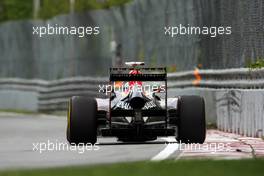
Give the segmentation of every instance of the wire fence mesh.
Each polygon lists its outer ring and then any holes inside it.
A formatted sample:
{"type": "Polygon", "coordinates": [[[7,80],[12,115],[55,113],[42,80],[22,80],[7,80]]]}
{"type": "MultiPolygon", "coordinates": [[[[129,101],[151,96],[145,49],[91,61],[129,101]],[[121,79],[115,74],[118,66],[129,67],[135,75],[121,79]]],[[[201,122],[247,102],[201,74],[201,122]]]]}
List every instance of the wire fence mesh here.
{"type": "Polygon", "coordinates": [[[177,71],[188,70],[192,69],[199,64],[205,69],[215,69],[239,67],[244,67],[247,63],[255,60],[259,57],[264,57],[264,1],[260,0],[180,0],[176,1],[172,0],[163,1],[155,0],[135,0],[123,6],[115,7],[105,10],[96,10],[83,13],[59,16],[46,21],[21,21],[4,23],[0,25],[0,77],[40,78],[50,80],[78,76],[106,76],[116,54],[110,46],[113,41],[120,47],[121,55],[124,60],[143,60],[150,66],[173,66],[177,71]],[[32,26],[45,26],[48,24],[66,26],[100,26],[100,34],[96,36],[88,36],[81,38],[76,36],[62,35],[57,35],[47,36],[40,38],[32,34],[32,26]],[[179,35],[173,38],[164,34],[164,26],[178,26],[178,24],[203,27],[204,26],[232,26],[232,34],[218,36],[214,38],[203,35],[179,35]]]}

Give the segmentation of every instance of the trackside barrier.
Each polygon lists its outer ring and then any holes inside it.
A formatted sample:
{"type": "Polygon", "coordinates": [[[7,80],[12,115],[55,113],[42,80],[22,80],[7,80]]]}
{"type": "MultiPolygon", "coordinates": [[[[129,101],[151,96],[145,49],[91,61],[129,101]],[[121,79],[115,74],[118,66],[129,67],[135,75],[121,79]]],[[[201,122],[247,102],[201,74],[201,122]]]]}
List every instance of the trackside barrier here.
{"type": "MultiPolygon", "coordinates": [[[[179,72],[168,74],[168,88],[169,96],[190,95],[199,95],[204,97],[206,101],[206,112],[207,122],[212,123],[216,123],[218,128],[221,130],[254,137],[259,137],[264,136],[264,69],[252,70],[245,68],[237,69],[209,70],[202,70],[179,72]]],[[[4,78],[0,79],[0,109],[20,109],[36,111],[54,111],[66,109],[69,97],[76,95],[90,96],[104,98],[105,94],[99,92],[99,85],[104,85],[108,84],[108,78],[77,77],[51,81],[19,79],[17,78],[4,78]]]]}

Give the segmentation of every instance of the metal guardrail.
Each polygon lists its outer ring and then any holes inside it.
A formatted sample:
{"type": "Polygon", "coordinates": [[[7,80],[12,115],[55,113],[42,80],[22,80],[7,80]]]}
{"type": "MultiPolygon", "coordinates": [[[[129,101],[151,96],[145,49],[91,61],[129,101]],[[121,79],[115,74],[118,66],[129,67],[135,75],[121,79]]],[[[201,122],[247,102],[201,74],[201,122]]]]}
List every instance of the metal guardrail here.
{"type": "Polygon", "coordinates": [[[75,78],[69,78],[56,81],[52,81],[47,85],[46,89],[43,89],[39,91],[39,104],[38,102],[39,111],[65,110],[67,107],[67,103],[70,97],[75,96],[83,96],[98,97],[102,98],[106,96],[104,94],[99,92],[99,85],[106,85],[108,82],[106,78],[101,78],[81,77],[77,77],[75,78]]]}
{"type": "Polygon", "coordinates": [[[29,80],[16,78],[12,78],[0,79],[0,90],[10,90],[23,91],[38,92],[38,111],[42,111],[65,110],[67,106],[66,107],[68,99],[72,96],[78,95],[85,96],[100,97],[104,97],[104,95],[99,93],[98,84],[107,84],[107,79],[105,78],[80,77],[69,78],[58,80],[51,81],[37,80],[29,80]]]}
{"type": "Polygon", "coordinates": [[[238,69],[233,69],[211,70],[200,70],[195,73],[195,71],[189,71],[169,74],[168,77],[169,81],[168,87],[171,88],[200,87],[211,88],[219,89],[220,88],[250,89],[263,89],[264,87],[264,69],[261,69],[251,70],[247,68],[240,68],[238,69]],[[198,73],[201,80],[197,80],[196,79],[197,73],[198,73]],[[194,84],[195,79],[196,81],[194,84]]]}
{"type": "MultiPolygon", "coordinates": [[[[78,77],[73,78],[69,78],[58,80],[49,81],[39,80],[31,80],[15,78],[5,79],[0,79],[0,90],[6,89],[11,90],[34,91],[39,93],[39,102],[38,106],[40,111],[47,110],[58,110],[65,109],[68,98],[72,96],[77,95],[95,96],[104,97],[103,93],[99,93],[99,85],[106,85],[108,82],[108,78],[78,77]]],[[[228,89],[264,89],[264,69],[252,70],[245,68],[241,68],[239,69],[208,70],[201,70],[180,72],[172,73],[168,74],[168,89],[192,87],[210,88],[219,89],[225,88],[228,89]],[[202,80],[197,80],[197,72],[202,80]]]]}

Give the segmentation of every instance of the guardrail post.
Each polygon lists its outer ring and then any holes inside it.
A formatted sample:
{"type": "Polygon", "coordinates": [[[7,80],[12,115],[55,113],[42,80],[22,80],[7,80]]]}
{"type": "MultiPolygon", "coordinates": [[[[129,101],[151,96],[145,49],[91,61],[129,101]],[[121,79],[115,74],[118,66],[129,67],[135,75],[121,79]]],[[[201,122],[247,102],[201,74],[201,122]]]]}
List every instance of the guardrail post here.
{"type": "Polygon", "coordinates": [[[36,19],[38,18],[38,16],[40,8],[40,0],[33,0],[33,18],[36,19]]]}

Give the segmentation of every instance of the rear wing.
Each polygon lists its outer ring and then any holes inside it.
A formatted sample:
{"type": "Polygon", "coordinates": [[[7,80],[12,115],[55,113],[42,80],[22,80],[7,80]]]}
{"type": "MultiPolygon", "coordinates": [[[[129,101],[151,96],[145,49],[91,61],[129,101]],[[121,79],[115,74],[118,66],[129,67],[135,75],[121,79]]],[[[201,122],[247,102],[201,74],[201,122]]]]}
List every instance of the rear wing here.
{"type": "Polygon", "coordinates": [[[123,67],[119,68],[110,68],[110,76],[109,80],[112,81],[167,81],[167,72],[166,67],[152,68],[136,68],[142,73],[140,74],[130,74],[128,73],[132,70],[135,70],[135,68],[126,67],[123,67]]]}

